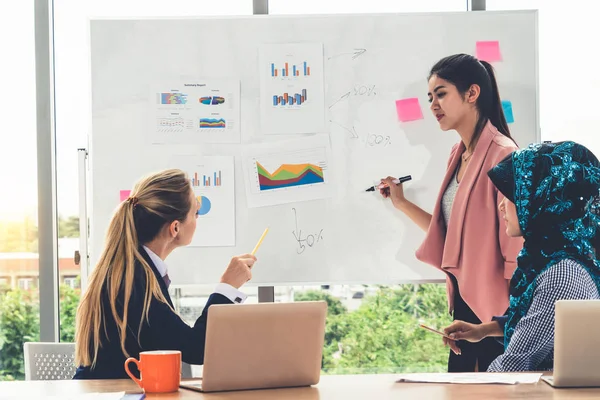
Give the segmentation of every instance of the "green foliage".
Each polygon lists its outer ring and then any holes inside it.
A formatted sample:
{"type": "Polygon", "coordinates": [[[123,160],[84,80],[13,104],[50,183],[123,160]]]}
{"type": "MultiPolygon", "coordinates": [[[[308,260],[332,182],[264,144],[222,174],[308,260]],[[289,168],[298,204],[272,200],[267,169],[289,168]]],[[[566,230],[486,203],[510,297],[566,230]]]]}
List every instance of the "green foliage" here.
{"type": "Polygon", "coordinates": [[[79,216],[70,216],[66,218],[60,217],[59,218],[58,228],[59,238],[75,238],[79,237],[79,216]]]}
{"type": "Polygon", "coordinates": [[[23,343],[29,341],[39,341],[39,302],[37,298],[37,293],[18,290],[14,290],[6,293],[3,297],[0,307],[0,380],[24,379],[23,347],[23,343]]]}
{"type": "Polygon", "coordinates": [[[60,290],[60,342],[75,342],[75,324],[77,308],[79,303],[80,295],[80,289],[73,289],[69,286],[65,285],[61,285],[60,290]]]}
{"type": "Polygon", "coordinates": [[[450,323],[451,319],[447,312],[445,288],[441,285],[426,284],[424,285],[403,285],[396,289],[381,287],[375,295],[366,298],[358,309],[352,312],[328,315],[326,331],[323,364],[324,372],[337,374],[348,373],[382,373],[427,371],[436,372],[446,371],[447,367],[448,350],[443,346],[440,337],[418,327],[419,322],[435,327],[443,327],[450,323]]]}
{"type": "Polygon", "coordinates": [[[337,315],[342,314],[347,312],[346,308],[340,300],[334,297],[330,294],[326,292],[317,290],[308,290],[308,291],[296,293],[294,296],[294,301],[319,301],[323,300],[327,303],[328,309],[328,315],[337,315]]]}
{"type": "MultiPolygon", "coordinates": [[[[23,344],[30,341],[39,341],[39,301],[37,291],[25,291],[17,289],[8,291],[0,296],[0,380],[18,380],[24,378],[23,344]]],[[[66,285],[61,285],[60,290],[60,340],[64,342],[74,342],[75,318],[80,295],[79,290],[75,290],[66,285]]]]}
{"type": "MultiPolygon", "coordinates": [[[[425,284],[421,285],[404,285],[393,288],[382,287],[373,295],[366,297],[358,309],[349,313],[340,300],[323,291],[309,291],[295,294],[296,301],[325,300],[329,306],[323,355],[323,369],[325,373],[343,374],[348,373],[385,373],[426,371],[439,372],[446,370],[448,353],[439,336],[419,328],[419,322],[439,328],[452,322],[447,310],[445,289],[443,285],[425,284]]],[[[10,290],[0,296],[0,380],[24,379],[23,342],[39,340],[39,302],[36,291],[10,290]]],[[[74,342],[76,311],[80,295],[79,291],[62,284],[60,291],[61,342],[74,342]]]]}

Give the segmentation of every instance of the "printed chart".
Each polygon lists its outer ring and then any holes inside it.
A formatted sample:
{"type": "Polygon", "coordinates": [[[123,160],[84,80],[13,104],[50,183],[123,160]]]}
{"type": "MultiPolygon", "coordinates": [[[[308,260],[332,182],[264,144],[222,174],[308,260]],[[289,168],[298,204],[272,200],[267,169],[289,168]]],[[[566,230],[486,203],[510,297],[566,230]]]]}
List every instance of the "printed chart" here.
{"type": "Polygon", "coordinates": [[[234,157],[226,156],[180,156],[173,159],[172,164],[176,165],[187,173],[198,204],[198,211],[197,226],[191,246],[235,246],[235,204],[234,157]]]}
{"type": "Polygon", "coordinates": [[[155,133],[154,138],[155,143],[238,143],[240,139],[240,81],[211,79],[196,83],[177,83],[169,90],[157,92],[155,104],[153,105],[156,118],[153,129],[155,133]]]}
{"type": "Polygon", "coordinates": [[[326,135],[318,135],[320,136],[280,142],[268,143],[248,147],[243,156],[243,166],[245,170],[248,207],[258,207],[320,199],[330,197],[332,192],[331,173],[329,168],[330,152],[329,142],[326,135]]]}
{"type": "Polygon", "coordinates": [[[271,134],[288,134],[325,132],[324,88],[323,77],[323,43],[301,43],[299,44],[277,44],[261,45],[259,52],[259,57],[261,88],[261,127],[264,133],[271,134]]]}
{"type": "MultiPolygon", "coordinates": [[[[325,162],[322,162],[322,166],[310,163],[290,164],[281,164],[274,173],[268,172],[266,168],[262,166],[259,161],[255,161],[255,167],[257,171],[260,191],[269,190],[314,184],[320,183],[324,183],[324,176],[325,162]]],[[[301,155],[299,153],[291,155],[287,154],[272,156],[275,158],[295,158],[301,155]]],[[[311,154],[310,150],[305,158],[324,158],[319,156],[318,152],[311,154]]]]}

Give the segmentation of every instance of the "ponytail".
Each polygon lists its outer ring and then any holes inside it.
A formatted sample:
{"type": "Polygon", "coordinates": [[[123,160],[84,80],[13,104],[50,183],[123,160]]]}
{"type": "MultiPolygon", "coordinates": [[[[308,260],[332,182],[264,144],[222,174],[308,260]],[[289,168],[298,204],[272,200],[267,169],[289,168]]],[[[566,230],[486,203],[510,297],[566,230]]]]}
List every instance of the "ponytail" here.
{"type": "Polygon", "coordinates": [[[491,122],[498,130],[502,134],[514,140],[511,135],[505,116],[500,97],[494,69],[492,65],[486,61],[479,61],[484,67],[488,74],[491,85],[491,97],[490,112],[488,117],[491,122]]]}
{"type": "MultiPolygon", "coordinates": [[[[139,182],[135,187],[130,198],[119,205],[110,222],[105,241],[105,247],[96,266],[90,276],[87,290],[83,295],[77,311],[75,340],[76,344],[75,361],[77,365],[95,367],[102,341],[101,332],[107,337],[105,321],[108,311],[103,308],[103,295],[108,297],[110,304],[110,314],[118,327],[121,349],[125,357],[129,357],[125,344],[127,335],[129,302],[131,298],[137,264],[141,264],[146,285],[142,313],[140,321],[147,320],[152,297],[168,305],[152,269],[139,251],[139,245],[144,244],[155,238],[166,224],[176,220],[183,221],[191,209],[191,186],[187,177],[181,170],[167,170],[150,176],[139,182]]],[[[140,335],[143,324],[140,322],[136,340],[140,343],[140,335]]]]}

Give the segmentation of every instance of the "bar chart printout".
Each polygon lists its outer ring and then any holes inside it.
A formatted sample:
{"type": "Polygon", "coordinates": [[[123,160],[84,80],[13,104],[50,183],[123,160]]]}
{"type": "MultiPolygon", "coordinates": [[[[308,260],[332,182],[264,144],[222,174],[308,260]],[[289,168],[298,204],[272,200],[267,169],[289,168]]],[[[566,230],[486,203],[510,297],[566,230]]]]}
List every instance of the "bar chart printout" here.
{"type": "Polygon", "coordinates": [[[286,61],[282,67],[283,68],[278,68],[275,63],[271,63],[271,77],[289,77],[310,76],[310,67],[305,60],[299,65],[292,65],[291,70],[290,69],[290,64],[286,61]]]}
{"type": "Polygon", "coordinates": [[[325,118],[323,64],[323,43],[291,43],[289,44],[264,44],[259,49],[259,65],[261,97],[260,103],[261,115],[261,128],[264,133],[272,134],[319,133],[326,131],[325,124],[325,118]]]}
{"type": "Polygon", "coordinates": [[[191,156],[187,155],[175,157],[171,160],[171,164],[186,172],[197,202],[197,223],[199,227],[195,232],[190,246],[235,246],[235,205],[234,156],[191,156]]]}
{"type": "Polygon", "coordinates": [[[295,106],[300,106],[304,104],[307,100],[307,89],[303,89],[298,93],[293,94],[289,93],[284,93],[281,95],[276,95],[278,94],[273,95],[273,106],[285,106],[287,105],[292,106],[297,105],[295,106]]]}

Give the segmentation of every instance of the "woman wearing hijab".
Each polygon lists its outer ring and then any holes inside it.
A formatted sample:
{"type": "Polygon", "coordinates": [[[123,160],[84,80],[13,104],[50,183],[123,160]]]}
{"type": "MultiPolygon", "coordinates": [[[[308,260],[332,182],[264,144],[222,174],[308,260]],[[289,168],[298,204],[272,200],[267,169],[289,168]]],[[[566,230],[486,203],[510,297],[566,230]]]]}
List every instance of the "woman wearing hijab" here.
{"type": "Polygon", "coordinates": [[[496,318],[492,322],[476,325],[457,320],[444,330],[453,340],[443,339],[455,351],[459,350],[455,340],[477,342],[485,337],[504,336],[505,352],[490,364],[488,371],[516,371],[549,370],[553,368],[554,338],[554,305],[557,300],[600,299],[600,263],[594,250],[600,248],[600,162],[585,146],[572,142],[529,145],[526,149],[515,151],[488,172],[489,177],[505,198],[499,207],[504,216],[507,236],[524,236],[524,246],[517,259],[517,268],[510,282],[510,306],[505,316],[496,318]]]}

